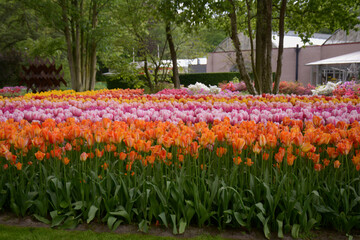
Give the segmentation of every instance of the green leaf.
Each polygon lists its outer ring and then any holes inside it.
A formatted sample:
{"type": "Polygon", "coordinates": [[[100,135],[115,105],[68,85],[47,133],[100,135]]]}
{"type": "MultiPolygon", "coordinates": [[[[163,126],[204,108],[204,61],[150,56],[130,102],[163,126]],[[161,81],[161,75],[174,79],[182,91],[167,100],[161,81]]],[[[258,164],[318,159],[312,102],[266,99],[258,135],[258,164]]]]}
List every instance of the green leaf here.
{"type": "Polygon", "coordinates": [[[112,228],[117,219],[115,217],[111,216],[109,216],[107,222],[108,227],[111,231],[112,229],[112,228]]]}
{"type": "Polygon", "coordinates": [[[234,212],[234,216],[236,220],[239,224],[240,226],[245,227],[246,225],[246,224],[241,217],[241,214],[238,212],[234,212]]]}
{"type": "Polygon", "coordinates": [[[308,222],[305,229],[305,232],[309,232],[312,228],[317,222],[314,218],[311,218],[308,222]]]}
{"type": "Polygon", "coordinates": [[[144,219],[139,223],[138,227],[139,225],[139,230],[145,233],[149,232],[148,231],[148,225],[146,220],[144,219]]]}
{"type": "Polygon", "coordinates": [[[167,205],[167,202],[163,194],[157,186],[150,182],[147,182],[147,184],[151,185],[154,189],[156,191],[157,195],[159,198],[162,204],[166,209],[167,205]]]}
{"type": "Polygon", "coordinates": [[[89,210],[88,215],[87,223],[89,224],[94,218],[96,213],[98,209],[96,206],[92,205],[89,210]]]}
{"type": "Polygon", "coordinates": [[[266,214],[266,211],[263,205],[263,203],[259,202],[254,205],[264,214],[266,214]]]}
{"type": "Polygon", "coordinates": [[[39,221],[45,223],[46,224],[50,224],[51,223],[50,220],[47,219],[39,215],[35,214],[33,216],[39,221]]]}
{"type": "Polygon", "coordinates": [[[60,206],[60,207],[64,209],[68,207],[69,206],[68,202],[64,201],[61,201],[60,206]]]}
{"type": "Polygon", "coordinates": [[[263,225],[265,225],[265,217],[264,216],[261,212],[257,214],[258,219],[260,220],[263,225]]]}
{"type": "Polygon", "coordinates": [[[162,221],[164,225],[168,228],[168,225],[166,217],[165,212],[163,212],[158,215],[162,221]]]}
{"type": "Polygon", "coordinates": [[[123,220],[117,220],[113,226],[111,230],[114,231],[118,228],[121,223],[123,223],[123,220]]]}
{"type": "Polygon", "coordinates": [[[291,236],[294,238],[299,238],[300,225],[298,224],[294,224],[291,231],[291,236]]]}
{"type": "Polygon", "coordinates": [[[72,204],[75,210],[80,210],[83,206],[83,205],[82,201],[78,201],[72,204]]]}
{"type": "Polygon", "coordinates": [[[55,227],[60,225],[62,223],[66,216],[57,215],[57,216],[53,218],[52,222],[51,227],[55,227]]]}
{"type": "Polygon", "coordinates": [[[125,210],[119,210],[121,211],[111,212],[110,213],[111,215],[124,217],[129,223],[130,221],[130,217],[127,211],[125,210]]]}
{"type": "Polygon", "coordinates": [[[278,230],[278,237],[280,238],[284,238],[283,231],[283,220],[281,220],[277,219],[276,222],[277,220],[278,230]]]}
{"type": "Polygon", "coordinates": [[[268,218],[266,218],[264,225],[264,229],[263,227],[265,237],[268,239],[270,239],[270,235],[271,235],[268,224],[268,222],[270,218],[269,216],[268,218]]]}
{"type": "Polygon", "coordinates": [[[178,234],[176,222],[176,215],[172,214],[170,216],[172,221],[173,229],[173,234],[176,235],[178,234]]]}
{"type": "Polygon", "coordinates": [[[179,228],[179,234],[183,234],[185,231],[186,225],[187,225],[184,219],[182,218],[180,219],[179,228]]]}
{"type": "Polygon", "coordinates": [[[13,201],[12,201],[10,205],[12,211],[18,216],[20,212],[20,210],[17,204],[13,201]]]}
{"type": "Polygon", "coordinates": [[[58,212],[55,210],[51,212],[50,211],[50,215],[52,219],[53,219],[58,216],[58,212]]]}
{"type": "Polygon", "coordinates": [[[75,229],[78,223],[78,220],[77,220],[73,218],[75,217],[71,216],[69,217],[65,220],[65,222],[59,227],[62,229],[75,229]]]}

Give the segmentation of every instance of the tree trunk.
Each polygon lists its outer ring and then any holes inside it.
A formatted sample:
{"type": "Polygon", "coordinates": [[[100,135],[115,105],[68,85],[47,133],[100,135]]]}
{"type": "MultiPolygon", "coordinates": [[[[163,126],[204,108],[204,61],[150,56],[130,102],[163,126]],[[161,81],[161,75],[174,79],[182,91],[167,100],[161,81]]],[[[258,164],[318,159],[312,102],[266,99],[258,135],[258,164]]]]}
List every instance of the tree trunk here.
{"type": "MultiPolygon", "coordinates": [[[[97,61],[96,54],[96,50],[97,46],[96,39],[95,40],[93,36],[90,40],[90,49],[89,73],[89,88],[86,90],[94,90],[96,81],[96,65],[97,61]]],[[[93,1],[92,10],[92,29],[95,29],[97,26],[98,21],[97,16],[97,10],[98,12],[97,6],[97,2],[95,1],[93,1]]]]}
{"type": "MultiPolygon", "coordinates": [[[[84,0],[74,0],[70,2],[67,0],[61,0],[59,3],[62,9],[62,18],[65,24],[65,26],[63,31],[66,39],[68,60],[70,69],[71,83],[72,88],[76,91],[93,90],[95,86],[96,78],[96,65],[97,61],[96,56],[97,43],[95,37],[83,30],[82,21],[84,21],[84,0]],[[77,13],[70,13],[67,5],[71,4],[71,9],[75,9],[77,13]]],[[[97,27],[98,21],[98,6],[96,1],[92,0],[90,6],[88,18],[90,24],[89,28],[93,30],[97,27]]]]}
{"type": "Polygon", "coordinates": [[[257,10],[256,33],[256,73],[259,79],[259,83],[257,87],[259,94],[264,93],[271,93],[272,75],[271,63],[272,49],[272,29],[271,25],[272,21],[272,0],[257,0],[257,10]]]}
{"type": "MultiPolygon", "coordinates": [[[[75,61],[76,81],[76,85],[75,90],[78,91],[83,91],[83,83],[81,75],[81,37],[80,35],[81,31],[80,27],[81,29],[79,18],[75,19],[75,40],[74,38],[75,61]]],[[[77,1],[74,1],[74,7],[79,8],[78,3],[77,1]]]]}
{"type": "Polygon", "coordinates": [[[257,75],[255,64],[254,52],[255,50],[254,46],[252,30],[251,23],[251,8],[249,0],[246,0],[247,10],[247,22],[249,35],[251,50],[250,55],[251,59],[251,63],[253,72],[253,77],[255,84],[255,86],[259,86],[259,82],[260,80],[258,76],[257,75]]]}
{"type": "Polygon", "coordinates": [[[174,87],[178,89],[180,88],[180,84],[178,68],[177,63],[177,57],[175,48],[172,36],[171,30],[171,26],[170,22],[167,22],[166,25],[166,36],[169,46],[170,53],[172,61],[173,67],[173,79],[174,87]]]}
{"type": "Polygon", "coordinates": [[[256,93],[254,88],[250,77],[247,71],[246,70],[245,64],[241,49],[241,45],[238,36],[237,29],[237,25],[236,8],[233,0],[228,0],[232,7],[232,8],[229,14],[230,19],[231,23],[231,36],[230,36],[233,42],[235,48],[236,56],[236,63],[240,73],[241,79],[245,82],[247,89],[248,90],[250,94],[255,95],[256,93]]]}
{"type": "Polygon", "coordinates": [[[266,29],[266,34],[265,39],[266,45],[265,43],[266,49],[266,53],[265,58],[266,56],[265,64],[264,79],[262,88],[263,86],[262,92],[267,93],[272,93],[272,64],[271,60],[272,56],[272,0],[266,0],[265,9],[266,29]]]}
{"type": "Polygon", "coordinates": [[[284,24],[285,14],[286,10],[287,0],[282,0],[281,3],[280,11],[279,28],[279,43],[278,50],[277,67],[274,82],[273,93],[276,94],[278,93],[279,89],[279,84],[281,75],[282,65],[283,48],[284,38],[284,24]]]}
{"type": "Polygon", "coordinates": [[[144,63],[144,71],[148,84],[149,87],[151,92],[153,92],[154,88],[152,83],[150,74],[148,70],[148,62],[146,57],[145,56],[144,63]]]}
{"type": "Polygon", "coordinates": [[[70,25],[69,20],[67,16],[67,4],[66,0],[62,0],[60,3],[60,5],[62,9],[62,18],[65,25],[64,29],[63,30],[65,37],[67,48],[67,57],[70,70],[71,82],[72,89],[76,84],[76,76],[74,66],[74,61],[72,48],[71,33],[69,23],[70,25]]]}

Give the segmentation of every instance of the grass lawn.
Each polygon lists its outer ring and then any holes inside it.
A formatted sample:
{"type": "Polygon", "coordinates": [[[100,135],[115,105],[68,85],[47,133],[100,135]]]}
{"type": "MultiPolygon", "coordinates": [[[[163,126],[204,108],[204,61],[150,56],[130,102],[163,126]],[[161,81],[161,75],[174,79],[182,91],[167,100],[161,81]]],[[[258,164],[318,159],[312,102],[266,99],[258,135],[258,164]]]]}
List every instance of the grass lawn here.
{"type": "MultiPolygon", "coordinates": [[[[104,240],[110,239],[115,240],[153,240],[158,239],[165,240],[169,240],[180,239],[175,237],[163,237],[150,235],[138,234],[124,234],[108,233],[106,232],[102,233],[94,232],[90,230],[84,231],[72,231],[53,229],[49,228],[35,227],[20,227],[14,226],[0,225],[0,239],[7,239],[28,240],[33,239],[40,240],[44,239],[58,240],[69,239],[73,240],[80,239],[93,240],[91,239],[104,240]]],[[[220,237],[204,236],[200,236],[192,238],[188,238],[186,239],[201,240],[220,240],[225,239],[220,237]]]]}

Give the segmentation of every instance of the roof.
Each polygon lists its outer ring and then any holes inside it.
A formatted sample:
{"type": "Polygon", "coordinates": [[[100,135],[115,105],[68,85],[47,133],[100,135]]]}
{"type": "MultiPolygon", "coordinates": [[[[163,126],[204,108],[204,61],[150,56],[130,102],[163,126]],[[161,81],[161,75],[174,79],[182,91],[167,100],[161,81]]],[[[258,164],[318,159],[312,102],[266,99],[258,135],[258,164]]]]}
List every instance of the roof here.
{"type": "Polygon", "coordinates": [[[347,32],[344,30],[339,29],[330,37],[324,43],[324,45],[334,44],[345,43],[349,43],[360,42],[360,24],[358,24],[352,29],[347,32]]]}
{"type": "MultiPolygon", "coordinates": [[[[295,32],[291,31],[284,35],[284,48],[296,48],[297,44],[300,47],[312,45],[321,45],[332,35],[326,34],[314,34],[309,40],[311,41],[304,44],[302,40],[295,32]]],[[[232,41],[230,37],[228,37],[222,41],[217,47],[214,52],[231,51],[235,51],[233,45],[232,41]]],[[[241,50],[249,50],[251,49],[250,40],[248,36],[247,36],[243,33],[239,33],[238,36],[241,43],[241,50]]],[[[272,42],[273,48],[278,48],[279,38],[278,34],[273,32],[272,37],[272,42]]],[[[254,41],[254,46],[255,44],[255,39],[254,41]]]]}
{"type": "Polygon", "coordinates": [[[317,61],[306,64],[307,65],[322,65],[341,64],[347,64],[356,63],[360,63],[360,51],[356,51],[358,52],[355,52],[330,58],[317,61]]]}

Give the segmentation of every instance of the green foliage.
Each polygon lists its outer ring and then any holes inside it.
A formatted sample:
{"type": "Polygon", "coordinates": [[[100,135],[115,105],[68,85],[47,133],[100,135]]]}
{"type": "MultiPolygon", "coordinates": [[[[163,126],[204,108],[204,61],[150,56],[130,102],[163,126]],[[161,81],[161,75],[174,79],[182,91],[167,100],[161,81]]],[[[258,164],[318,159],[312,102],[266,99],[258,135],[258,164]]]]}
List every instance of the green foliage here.
{"type": "Polygon", "coordinates": [[[130,89],[134,89],[144,87],[145,77],[142,75],[135,76],[131,76],[126,78],[120,75],[111,75],[109,76],[105,76],[104,78],[106,81],[108,90],[109,89],[114,89],[118,88],[125,89],[129,88],[130,89]]]}
{"type": "Polygon", "coordinates": [[[180,74],[180,84],[185,86],[186,87],[191,84],[195,84],[197,82],[202,83],[206,85],[216,85],[216,87],[219,83],[232,81],[235,77],[239,79],[240,79],[240,75],[239,73],[231,72],[226,72],[222,73],[204,73],[184,74],[180,74]]]}
{"type": "Polygon", "coordinates": [[[20,81],[20,77],[21,65],[22,65],[24,60],[24,56],[21,52],[13,50],[11,51],[7,51],[2,53],[2,55],[0,52],[0,88],[2,88],[6,86],[18,86],[20,81]]]}

